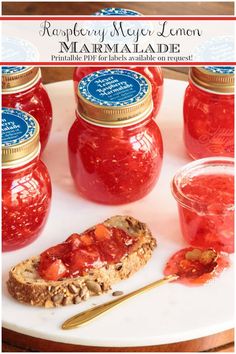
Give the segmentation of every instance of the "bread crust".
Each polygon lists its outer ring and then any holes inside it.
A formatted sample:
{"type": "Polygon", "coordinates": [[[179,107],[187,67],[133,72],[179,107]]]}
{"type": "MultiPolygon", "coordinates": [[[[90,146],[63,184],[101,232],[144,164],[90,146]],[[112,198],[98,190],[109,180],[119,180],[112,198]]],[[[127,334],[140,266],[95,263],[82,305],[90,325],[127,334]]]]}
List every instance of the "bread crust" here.
{"type": "Polygon", "coordinates": [[[110,290],[112,285],[121,280],[128,278],[146,264],[151,257],[156,244],[156,240],[152,235],[147,225],[129,216],[121,216],[117,215],[108,219],[102,224],[109,226],[118,227],[124,230],[138,240],[135,244],[135,249],[129,254],[124,256],[119,263],[107,265],[97,269],[91,269],[87,275],[74,278],[67,278],[57,281],[46,281],[38,276],[37,269],[40,257],[36,256],[24,261],[12,268],[9,273],[9,278],[7,282],[8,291],[14,298],[20,302],[35,306],[54,307],[63,306],[71,304],[77,304],[88,299],[90,296],[99,295],[110,290]]]}

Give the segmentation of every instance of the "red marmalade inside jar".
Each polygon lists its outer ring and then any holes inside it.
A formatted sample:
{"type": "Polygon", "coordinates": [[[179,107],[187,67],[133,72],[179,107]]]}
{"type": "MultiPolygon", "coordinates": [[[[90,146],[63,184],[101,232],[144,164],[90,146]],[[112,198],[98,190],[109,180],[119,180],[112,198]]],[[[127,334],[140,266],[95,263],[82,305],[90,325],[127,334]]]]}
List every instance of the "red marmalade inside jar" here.
{"type": "Polygon", "coordinates": [[[176,280],[186,285],[202,285],[217,276],[226,268],[230,266],[229,260],[226,254],[217,253],[212,249],[202,249],[190,247],[181,250],[177,252],[170,258],[165,267],[164,272],[165,276],[177,274],[180,277],[176,280]]]}
{"type": "Polygon", "coordinates": [[[51,196],[51,184],[48,172],[42,161],[37,158],[22,167],[7,169],[2,169],[2,245],[3,251],[11,251],[25,246],[32,242],[41,232],[46,222],[49,211],[51,196]]]}
{"type": "Polygon", "coordinates": [[[221,174],[217,175],[213,174],[208,174],[204,175],[198,175],[188,179],[186,184],[181,185],[181,190],[185,197],[191,201],[193,205],[197,203],[201,208],[199,211],[196,205],[197,212],[194,210],[186,208],[179,204],[180,220],[184,236],[191,245],[202,247],[213,247],[216,251],[234,252],[234,176],[229,174],[221,174]]]}
{"type": "Polygon", "coordinates": [[[153,119],[148,119],[145,125],[143,123],[137,124],[133,127],[107,128],[90,125],[81,119],[77,113],[77,119],[71,127],[68,138],[69,156],[71,171],[78,191],[85,197],[100,203],[111,204],[117,204],[128,203],[140,199],[150,192],[156,183],[161,171],[163,152],[163,147],[161,134],[159,129],[153,119]]]}
{"type": "Polygon", "coordinates": [[[95,229],[91,229],[82,234],[73,234],[64,242],[55,246],[50,248],[41,254],[38,270],[41,277],[46,280],[56,281],[62,278],[68,278],[86,274],[91,268],[99,268],[106,264],[114,264],[120,261],[122,257],[130,252],[135,243],[135,238],[131,236],[121,229],[113,227],[107,227],[102,224],[98,224],[95,229]]]}

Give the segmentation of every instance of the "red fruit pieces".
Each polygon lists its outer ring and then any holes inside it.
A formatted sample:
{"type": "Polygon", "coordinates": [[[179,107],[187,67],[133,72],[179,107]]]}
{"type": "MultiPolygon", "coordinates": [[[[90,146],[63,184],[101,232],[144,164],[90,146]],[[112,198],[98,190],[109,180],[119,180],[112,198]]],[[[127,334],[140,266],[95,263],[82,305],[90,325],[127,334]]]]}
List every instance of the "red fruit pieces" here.
{"type": "Polygon", "coordinates": [[[93,229],[91,229],[82,234],[73,233],[65,242],[50,248],[43,253],[42,253],[38,270],[41,277],[47,280],[58,280],[63,277],[73,277],[86,274],[92,268],[97,268],[101,267],[105,264],[113,264],[119,262],[121,258],[130,252],[131,247],[135,243],[135,239],[124,231],[124,230],[113,227],[107,227],[103,224],[99,224],[93,229]]]}
{"type": "Polygon", "coordinates": [[[107,240],[111,238],[111,233],[109,229],[102,224],[98,224],[95,229],[94,234],[95,234],[95,238],[99,241],[102,241],[107,240]]]}
{"type": "Polygon", "coordinates": [[[39,270],[41,277],[42,277],[46,280],[51,281],[56,281],[62,278],[66,275],[67,271],[67,269],[61,259],[57,259],[50,263],[49,263],[47,267],[39,270]]]}

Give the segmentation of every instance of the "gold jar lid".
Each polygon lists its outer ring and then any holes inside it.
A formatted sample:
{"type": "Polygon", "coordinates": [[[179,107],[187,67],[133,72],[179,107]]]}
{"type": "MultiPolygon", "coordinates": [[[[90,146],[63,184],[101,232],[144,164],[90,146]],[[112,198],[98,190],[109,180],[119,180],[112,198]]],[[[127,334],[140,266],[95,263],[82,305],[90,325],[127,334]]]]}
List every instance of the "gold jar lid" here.
{"type": "Polygon", "coordinates": [[[190,68],[189,76],[191,81],[197,86],[204,90],[216,93],[223,94],[234,94],[234,67],[220,67],[210,66],[208,67],[194,67],[190,68]]]}
{"type": "Polygon", "coordinates": [[[39,125],[35,118],[33,118],[30,114],[16,109],[3,107],[2,110],[2,168],[9,168],[13,167],[20,166],[28,162],[38,155],[40,150],[39,133],[39,125]]]}
{"type": "Polygon", "coordinates": [[[153,106],[151,84],[144,76],[132,70],[120,69],[106,69],[104,70],[96,71],[85,77],[78,83],[78,111],[81,117],[90,122],[98,125],[107,126],[125,126],[134,124],[146,118],[151,113],[153,106]]]}
{"type": "Polygon", "coordinates": [[[21,66],[23,67],[15,66],[3,66],[2,69],[2,94],[6,93],[6,94],[18,92],[27,89],[31,87],[38,81],[41,76],[40,68],[34,67],[27,67],[21,66]]]}

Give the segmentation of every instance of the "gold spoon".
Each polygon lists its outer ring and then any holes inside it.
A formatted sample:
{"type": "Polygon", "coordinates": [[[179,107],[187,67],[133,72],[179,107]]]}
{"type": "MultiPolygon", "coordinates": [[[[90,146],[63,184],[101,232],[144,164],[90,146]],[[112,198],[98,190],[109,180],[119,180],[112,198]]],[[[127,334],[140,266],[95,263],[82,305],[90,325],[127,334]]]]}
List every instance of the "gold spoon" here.
{"type": "Polygon", "coordinates": [[[62,325],[62,329],[71,329],[76,328],[91,321],[111,309],[122,303],[127,300],[161,285],[165,284],[178,279],[179,275],[171,275],[163,278],[147,285],[143,287],[128,294],[122,296],[116,299],[82,312],[76,315],[65,321],[62,325]]]}
{"type": "MultiPolygon", "coordinates": [[[[183,276],[185,271],[188,278],[195,278],[204,274],[205,273],[212,273],[217,265],[216,258],[217,260],[218,254],[214,250],[208,249],[203,252],[209,259],[206,266],[198,271],[194,269],[189,272],[185,269],[179,274],[174,274],[166,276],[145,286],[130,293],[122,296],[116,299],[106,303],[82,312],[72,317],[65,321],[62,325],[62,329],[71,329],[76,328],[91,321],[111,309],[117,306],[127,300],[161,285],[174,281],[183,276]]],[[[193,249],[190,252],[188,248],[185,255],[186,259],[190,257],[191,261],[196,260],[196,256],[199,258],[202,252],[197,249],[193,249]]],[[[176,256],[174,255],[171,259],[176,256]]]]}

